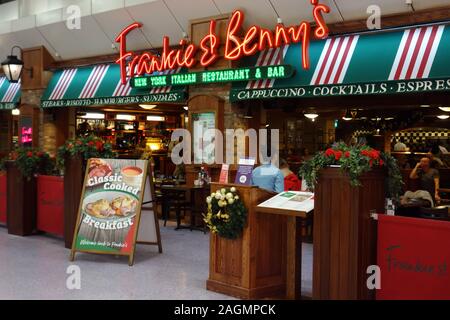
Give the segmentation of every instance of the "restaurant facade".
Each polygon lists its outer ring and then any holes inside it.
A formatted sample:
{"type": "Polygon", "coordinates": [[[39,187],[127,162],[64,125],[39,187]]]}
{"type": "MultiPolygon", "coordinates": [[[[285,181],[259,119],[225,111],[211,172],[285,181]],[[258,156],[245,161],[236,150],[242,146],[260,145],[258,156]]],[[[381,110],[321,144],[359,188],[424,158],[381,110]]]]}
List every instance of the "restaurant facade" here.
{"type": "MultiPolygon", "coordinates": [[[[215,17],[200,18],[191,22],[189,38],[181,39],[178,46],[169,46],[167,37],[161,40],[162,48],[133,52],[126,47],[126,39],[139,32],[140,22],[126,27],[115,39],[120,50],[116,55],[55,62],[44,48],[24,50],[23,59],[28,68],[33,63],[34,77],[24,72],[20,83],[10,85],[6,78],[0,77],[1,152],[7,154],[16,145],[27,145],[55,155],[68,140],[94,135],[111,144],[118,157],[140,159],[146,152],[153,163],[153,178],[167,179],[177,167],[170,161],[171,133],[180,128],[189,129],[194,147],[205,147],[203,133],[208,129],[256,129],[278,129],[281,155],[295,172],[317,152],[331,148],[336,141],[363,141],[380,150],[391,153],[400,162],[408,156],[412,163],[429,152],[425,148],[413,150],[413,143],[449,145],[448,122],[444,108],[450,104],[450,26],[442,19],[430,21],[428,11],[409,16],[386,18],[392,26],[370,32],[344,23],[327,26],[323,17],[332,9],[318,1],[311,1],[311,21],[288,27],[279,22],[269,29],[257,26],[244,28],[245,16],[253,13],[239,10],[215,17]],[[412,148],[395,154],[393,146],[401,136],[412,148]]],[[[248,220],[241,237],[231,240],[211,233],[210,272],[206,289],[236,297],[250,299],[285,296],[292,299],[301,299],[301,242],[304,236],[313,237],[313,299],[390,299],[405,296],[406,289],[377,293],[366,286],[368,268],[385,260],[382,250],[392,239],[388,237],[400,229],[408,246],[415,228],[421,228],[425,235],[439,233],[439,240],[449,236],[448,221],[393,221],[384,221],[386,208],[384,173],[375,170],[362,178],[362,187],[350,186],[345,176],[330,168],[323,175],[315,191],[313,209],[298,214],[272,209],[258,209],[259,205],[274,195],[254,187],[229,184],[239,173],[239,163],[231,164],[227,181],[221,181],[222,163],[214,163],[214,153],[195,158],[184,166],[184,183],[193,186],[206,168],[212,182],[210,191],[237,188],[248,211],[248,220]],[[404,225],[413,225],[412,229],[404,229],[404,225]]],[[[66,247],[71,248],[83,183],[84,168],[81,159],[66,158],[65,175],[55,182],[64,200],[53,213],[61,216],[56,233],[64,237],[66,247]]],[[[398,271],[385,286],[416,290],[426,279],[410,288],[405,285],[409,278],[398,271]],[[393,279],[400,274],[404,278],[398,283],[393,279]]],[[[4,207],[3,222],[11,223],[14,212],[36,210],[35,208],[12,206],[9,201],[4,207]]],[[[433,283],[436,297],[450,298],[447,289],[433,283]]],[[[441,170],[441,188],[450,187],[446,169],[441,170]]],[[[30,226],[22,225],[26,235],[37,229],[35,220],[30,226]]],[[[192,198],[199,207],[204,201],[204,193],[192,198]]],[[[4,190],[13,186],[9,176],[0,187],[4,190]]],[[[402,167],[405,181],[413,168],[402,167]]],[[[410,248],[402,259],[415,258],[410,248]]],[[[14,199],[6,190],[3,201],[14,199]]],[[[25,214],[20,219],[37,219],[25,214]]],[[[441,259],[450,258],[448,250],[441,259]]]]}

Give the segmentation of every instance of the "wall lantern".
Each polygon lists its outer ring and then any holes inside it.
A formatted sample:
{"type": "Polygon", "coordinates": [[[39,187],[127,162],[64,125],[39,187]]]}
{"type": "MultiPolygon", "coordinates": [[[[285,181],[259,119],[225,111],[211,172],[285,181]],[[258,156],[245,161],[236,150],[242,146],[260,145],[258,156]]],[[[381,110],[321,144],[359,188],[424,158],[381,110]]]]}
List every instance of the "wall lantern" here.
{"type": "Polygon", "coordinates": [[[14,46],[11,50],[11,55],[8,56],[6,60],[1,63],[2,68],[7,78],[10,83],[18,83],[21,77],[23,70],[29,71],[31,79],[33,76],[33,68],[28,69],[24,68],[24,62],[15,55],[14,54],[14,49],[19,49],[21,58],[23,54],[22,49],[18,46],[14,46]]]}

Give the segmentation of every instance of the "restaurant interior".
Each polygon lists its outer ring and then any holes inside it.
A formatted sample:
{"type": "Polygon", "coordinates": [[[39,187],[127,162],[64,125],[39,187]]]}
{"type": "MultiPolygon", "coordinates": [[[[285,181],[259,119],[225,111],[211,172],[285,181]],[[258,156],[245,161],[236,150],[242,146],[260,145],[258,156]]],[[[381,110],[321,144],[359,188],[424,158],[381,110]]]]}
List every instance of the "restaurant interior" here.
{"type": "Polygon", "coordinates": [[[171,134],[175,129],[186,128],[188,119],[187,115],[188,107],[182,104],[140,104],[142,105],[108,106],[76,108],[76,125],[75,136],[80,137],[93,135],[101,138],[106,142],[111,143],[114,151],[119,159],[147,159],[152,158],[156,176],[171,176],[175,168],[170,158],[170,152],[173,145],[171,141],[171,134]]]}

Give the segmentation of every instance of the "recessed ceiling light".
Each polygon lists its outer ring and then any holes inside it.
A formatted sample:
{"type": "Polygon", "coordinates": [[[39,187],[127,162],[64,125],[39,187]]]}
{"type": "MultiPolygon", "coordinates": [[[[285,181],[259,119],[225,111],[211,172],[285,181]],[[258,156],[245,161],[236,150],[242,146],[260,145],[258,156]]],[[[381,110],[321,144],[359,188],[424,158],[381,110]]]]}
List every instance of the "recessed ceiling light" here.
{"type": "Polygon", "coordinates": [[[450,118],[450,115],[440,115],[436,117],[440,119],[442,120],[445,120],[450,118]]]}
{"type": "Polygon", "coordinates": [[[421,108],[429,108],[432,106],[428,105],[420,105],[421,108]]]}
{"type": "Polygon", "coordinates": [[[147,116],[147,121],[162,122],[166,121],[165,120],[165,117],[163,116],[147,116]]]}
{"type": "Polygon", "coordinates": [[[184,106],[183,108],[186,112],[187,110],[188,112],[189,108],[188,106],[184,106]]]}
{"type": "Polygon", "coordinates": [[[87,119],[98,120],[105,119],[105,114],[101,113],[87,113],[84,115],[80,117],[83,119],[87,119]]]}
{"type": "Polygon", "coordinates": [[[450,107],[439,107],[439,109],[445,112],[450,112],[450,107]]]}
{"type": "Polygon", "coordinates": [[[119,114],[117,115],[116,116],[116,120],[135,121],[136,120],[136,116],[133,115],[119,114]]]}

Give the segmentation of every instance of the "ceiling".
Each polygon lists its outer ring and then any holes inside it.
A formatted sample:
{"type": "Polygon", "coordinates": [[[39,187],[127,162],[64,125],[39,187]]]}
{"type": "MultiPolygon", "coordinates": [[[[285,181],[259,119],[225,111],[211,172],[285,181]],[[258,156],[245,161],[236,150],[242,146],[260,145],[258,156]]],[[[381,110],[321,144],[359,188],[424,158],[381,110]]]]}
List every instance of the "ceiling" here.
{"type": "MultiPolygon", "coordinates": [[[[5,59],[12,46],[17,45],[27,48],[44,45],[57,61],[115,53],[117,49],[113,45],[114,39],[123,28],[135,21],[141,21],[144,25],[142,32],[134,32],[130,35],[128,47],[135,50],[160,47],[163,35],[169,35],[173,44],[178,42],[184,31],[189,33],[189,20],[232,12],[235,9],[243,9],[247,14],[246,25],[257,24],[271,29],[276,23],[278,14],[285,24],[294,24],[304,20],[312,20],[312,7],[307,0],[107,0],[22,0],[10,2],[0,5],[0,60],[5,59]],[[82,15],[80,29],[69,30],[66,25],[67,9],[72,4],[78,5],[82,15]]],[[[331,23],[360,19],[369,16],[366,12],[369,5],[378,5],[383,15],[406,12],[414,14],[411,7],[406,5],[404,0],[323,0],[320,2],[329,5],[332,12],[326,16],[326,22],[331,23]]],[[[413,0],[415,10],[419,10],[450,5],[450,0],[413,0]]]]}

